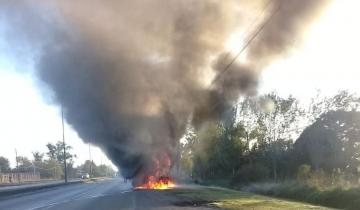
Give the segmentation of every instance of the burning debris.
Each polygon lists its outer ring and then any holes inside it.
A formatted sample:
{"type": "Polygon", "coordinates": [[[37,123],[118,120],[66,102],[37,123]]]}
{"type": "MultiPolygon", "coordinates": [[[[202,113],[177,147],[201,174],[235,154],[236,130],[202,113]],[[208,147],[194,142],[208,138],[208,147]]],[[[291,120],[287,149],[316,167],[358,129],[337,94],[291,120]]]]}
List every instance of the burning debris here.
{"type": "Polygon", "coordinates": [[[195,127],[199,128],[207,121],[220,119],[226,109],[235,103],[240,94],[255,89],[258,74],[263,67],[286,50],[290,41],[300,34],[305,23],[316,14],[325,0],[288,1],[274,0],[274,8],[281,4],[281,8],[261,34],[248,49],[246,63],[235,63],[227,74],[210,86],[208,82],[221,73],[223,64],[227,64],[225,44],[230,35],[242,25],[248,7],[256,5],[260,8],[264,6],[264,1],[226,0],[222,1],[208,0],[156,0],[152,1],[134,0],[88,0],[66,1],[1,0],[0,17],[9,27],[4,27],[10,42],[17,41],[13,45],[16,52],[34,58],[36,72],[41,80],[52,92],[52,99],[64,107],[66,120],[78,133],[83,140],[99,146],[120,169],[123,176],[133,181],[135,187],[161,189],[174,186],[169,174],[178,156],[176,148],[190,118],[195,127]]]}
{"type": "Polygon", "coordinates": [[[170,177],[166,177],[162,176],[158,178],[157,178],[154,176],[148,176],[150,177],[146,177],[145,181],[140,185],[135,187],[135,189],[146,189],[163,190],[172,189],[176,186],[172,179],[170,177]]]}

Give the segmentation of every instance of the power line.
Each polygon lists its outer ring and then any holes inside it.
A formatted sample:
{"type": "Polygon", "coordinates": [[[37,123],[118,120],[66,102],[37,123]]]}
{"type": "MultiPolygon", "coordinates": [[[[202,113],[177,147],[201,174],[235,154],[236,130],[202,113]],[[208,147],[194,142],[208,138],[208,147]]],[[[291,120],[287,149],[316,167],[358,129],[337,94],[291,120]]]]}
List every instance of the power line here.
{"type": "MultiPolygon", "coordinates": [[[[264,14],[265,12],[271,4],[271,2],[274,0],[268,0],[264,7],[263,8],[259,13],[256,18],[254,18],[252,22],[246,27],[245,33],[243,33],[243,34],[245,38],[250,35],[250,34],[252,30],[252,29],[258,21],[264,14]]],[[[230,51],[226,53],[225,57],[223,59],[225,63],[227,59],[231,54],[231,52],[234,50],[230,50],[230,51]]]]}
{"type": "MultiPolygon", "coordinates": [[[[214,85],[216,81],[217,81],[220,79],[221,75],[227,72],[230,68],[230,67],[245,50],[249,47],[251,43],[262,31],[265,27],[271,20],[280,9],[281,7],[281,3],[280,1],[278,6],[267,19],[250,38],[246,43],[241,49],[239,52],[224,69],[224,70],[217,75],[211,83],[211,85],[214,85]]],[[[220,104],[222,102],[218,101],[215,103],[214,103],[210,110],[212,110],[216,108],[216,106],[220,104]]],[[[270,4],[273,0],[269,0],[264,9],[262,13],[264,13],[267,8],[268,8],[270,4]]],[[[233,108],[231,106],[231,109],[225,110],[228,111],[232,109],[233,108]]]]}
{"type": "MultiPolygon", "coordinates": [[[[228,65],[227,64],[223,71],[218,74],[217,75],[212,82],[211,85],[215,84],[220,78],[222,74],[226,73],[235,62],[242,53],[249,47],[252,42],[263,30],[270,22],[271,20],[280,9],[281,7],[281,3],[280,1],[278,6],[267,19],[255,32],[249,39],[241,49],[235,56],[228,65]]],[[[268,6],[268,5],[264,8],[266,9],[268,6]]],[[[271,1],[268,2],[268,3],[269,4],[271,1]]]]}
{"type": "MultiPolygon", "coordinates": [[[[223,71],[216,75],[216,76],[212,82],[211,81],[211,86],[213,85],[220,79],[221,75],[226,73],[242,53],[249,47],[252,42],[262,31],[277,13],[280,10],[281,6],[281,2],[279,2],[278,6],[271,14],[267,19],[255,32],[248,40],[245,44],[241,49],[231,61],[224,69],[223,71]]],[[[216,107],[222,102],[218,100],[217,102],[213,104],[213,106],[208,110],[212,110],[216,108],[216,107]]],[[[263,10],[262,13],[264,13],[269,6],[270,4],[273,0],[269,0],[263,10]]],[[[226,110],[226,112],[234,108],[232,106],[231,108],[226,110]]],[[[254,21],[251,25],[255,24],[256,21],[254,21]]],[[[226,55],[227,56],[230,54],[226,55]]]]}

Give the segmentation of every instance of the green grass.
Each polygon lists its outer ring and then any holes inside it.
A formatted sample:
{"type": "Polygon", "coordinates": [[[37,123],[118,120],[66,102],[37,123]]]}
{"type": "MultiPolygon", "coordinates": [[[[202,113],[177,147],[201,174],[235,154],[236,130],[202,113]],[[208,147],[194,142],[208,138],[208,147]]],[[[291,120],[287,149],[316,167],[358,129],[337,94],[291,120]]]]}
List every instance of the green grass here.
{"type": "Polygon", "coordinates": [[[286,183],[253,184],[243,189],[245,190],[260,194],[290,199],[298,200],[319,205],[327,206],[335,208],[339,208],[352,210],[356,210],[360,209],[360,188],[345,189],[339,188],[331,188],[322,190],[315,187],[308,186],[300,183],[292,182],[286,183]]]}
{"type": "Polygon", "coordinates": [[[196,203],[196,202],[207,203],[207,205],[212,206],[218,207],[222,209],[235,210],[247,209],[256,210],[276,210],[280,209],[282,210],[287,209],[291,210],[296,209],[330,209],[330,208],[315,206],[308,204],[267,197],[250,193],[249,193],[221,188],[207,187],[200,187],[202,188],[184,189],[178,189],[171,191],[178,197],[180,197],[186,201],[196,203]]]}

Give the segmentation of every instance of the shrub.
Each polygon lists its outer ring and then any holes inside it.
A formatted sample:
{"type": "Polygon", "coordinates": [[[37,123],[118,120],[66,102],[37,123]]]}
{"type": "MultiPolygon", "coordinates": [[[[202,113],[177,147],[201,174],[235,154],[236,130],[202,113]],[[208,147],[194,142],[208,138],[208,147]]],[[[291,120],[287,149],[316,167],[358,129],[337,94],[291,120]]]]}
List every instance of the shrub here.
{"type": "Polygon", "coordinates": [[[298,167],[297,174],[297,180],[304,182],[305,182],[309,179],[311,178],[311,166],[309,165],[303,164],[298,167]]]}
{"type": "Polygon", "coordinates": [[[273,183],[255,184],[242,188],[243,190],[251,192],[265,195],[291,199],[326,206],[336,208],[340,208],[352,210],[359,209],[360,203],[360,188],[345,189],[341,188],[337,188],[324,190],[301,183],[295,182],[287,182],[285,183],[273,183]]]}
{"type": "Polygon", "coordinates": [[[231,180],[231,183],[232,185],[237,184],[241,184],[239,185],[245,184],[267,180],[269,176],[269,171],[265,166],[257,164],[254,165],[246,165],[241,167],[235,177],[231,180]]]}

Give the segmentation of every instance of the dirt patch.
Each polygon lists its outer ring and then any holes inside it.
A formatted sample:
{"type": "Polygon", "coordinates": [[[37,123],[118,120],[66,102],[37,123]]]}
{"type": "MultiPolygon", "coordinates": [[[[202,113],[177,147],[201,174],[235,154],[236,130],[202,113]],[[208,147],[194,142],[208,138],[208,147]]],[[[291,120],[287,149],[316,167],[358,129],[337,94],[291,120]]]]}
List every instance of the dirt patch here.
{"type": "Polygon", "coordinates": [[[211,203],[211,202],[204,200],[196,200],[194,201],[178,201],[173,203],[173,205],[181,207],[199,207],[197,206],[201,207],[206,206],[208,207],[211,203]]]}

